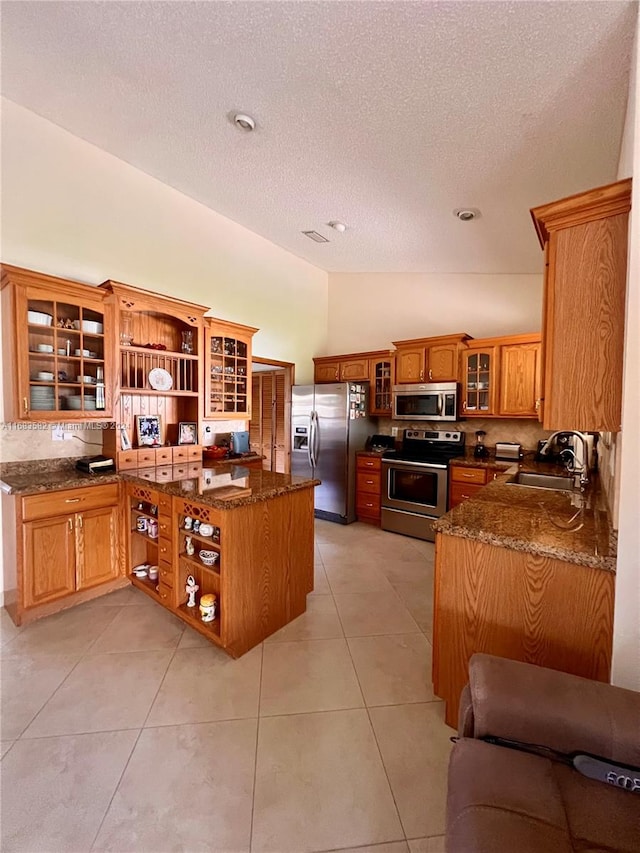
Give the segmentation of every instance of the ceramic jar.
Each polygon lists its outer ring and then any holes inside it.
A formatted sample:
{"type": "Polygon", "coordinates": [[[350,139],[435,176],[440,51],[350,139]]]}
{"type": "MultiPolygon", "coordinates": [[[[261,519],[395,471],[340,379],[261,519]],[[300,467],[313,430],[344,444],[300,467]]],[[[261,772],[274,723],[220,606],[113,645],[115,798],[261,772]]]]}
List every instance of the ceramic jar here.
{"type": "Polygon", "coordinates": [[[200,614],[202,622],[211,622],[215,620],[216,612],[216,603],[217,599],[215,594],[206,594],[201,597],[199,605],[200,614]]]}

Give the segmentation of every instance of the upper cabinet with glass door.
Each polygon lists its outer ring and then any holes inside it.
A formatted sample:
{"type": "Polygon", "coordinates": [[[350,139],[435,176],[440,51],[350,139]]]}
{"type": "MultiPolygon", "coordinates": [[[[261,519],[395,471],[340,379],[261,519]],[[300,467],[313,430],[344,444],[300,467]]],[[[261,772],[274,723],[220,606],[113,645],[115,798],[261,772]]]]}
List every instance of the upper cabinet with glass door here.
{"type": "Polygon", "coordinates": [[[463,352],[463,402],[462,407],[464,416],[483,416],[494,415],[496,411],[497,361],[497,346],[486,346],[479,348],[470,348],[463,352]]]}
{"type": "Polygon", "coordinates": [[[2,270],[3,336],[3,358],[7,380],[5,390],[5,419],[38,421],[105,420],[113,417],[113,350],[111,343],[113,312],[99,288],[5,265],[2,270]],[[7,378],[13,375],[13,387],[7,378]]]}
{"type": "Polygon", "coordinates": [[[214,318],[208,316],[205,320],[205,418],[220,419],[239,417],[251,418],[251,361],[252,337],[259,329],[214,318]]]}

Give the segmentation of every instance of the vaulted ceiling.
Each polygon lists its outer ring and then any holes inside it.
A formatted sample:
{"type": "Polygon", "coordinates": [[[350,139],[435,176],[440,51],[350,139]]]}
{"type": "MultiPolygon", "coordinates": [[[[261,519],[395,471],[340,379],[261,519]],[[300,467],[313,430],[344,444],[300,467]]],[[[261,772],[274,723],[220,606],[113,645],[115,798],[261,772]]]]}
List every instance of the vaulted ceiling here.
{"type": "Polygon", "coordinates": [[[615,180],[625,113],[636,4],[629,2],[426,2],[381,1],[263,2],[9,2],[2,3],[2,86],[5,96],[328,271],[525,273],[540,271],[540,254],[528,213],[532,206],[615,180]],[[254,132],[239,131],[231,119],[236,112],[247,112],[257,121],[254,132]],[[474,221],[460,222],[452,213],[463,206],[481,211],[474,221]],[[318,230],[330,242],[317,245],[300,232],[318,230]],[[348,229],[342,235],[326,225],[331,220],[343,220],[348,229]]]}

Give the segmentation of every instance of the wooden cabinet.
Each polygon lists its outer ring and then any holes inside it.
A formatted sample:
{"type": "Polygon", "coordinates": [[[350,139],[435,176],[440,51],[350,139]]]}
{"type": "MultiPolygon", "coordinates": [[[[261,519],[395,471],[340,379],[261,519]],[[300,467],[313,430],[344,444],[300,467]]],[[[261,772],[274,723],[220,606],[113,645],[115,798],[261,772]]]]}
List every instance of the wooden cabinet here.
{"type": "Polygon", "coordinates": [[[434,692],[446,701],[445,720],[449,726],[456,726],[460,694],[468,678],[468,662],[473,653],[482,652],[549,667],[600,681],[608,681],[610,673],[614,590],[615,576],[612,572],[484,543],[476,540],[437,534],[434,591],[433,679],[434,692]]]}
{"type": "Polygon", "coordinates": [[[369,353],[363,353],[358,355],[318,357],[314,359],[314,382],[319,383],[332,383],[346,381],[369,381],[369,353]]]}
{"type": "Polygon", "coordinates": [[[109,429],[103,433],[103,452],[116,458],[119,468],[128,467],[128,457],[120,454],[138,450],[137,462],[148,465],[155,464],[157,451],[165,446],[177,448],[179,440],[179,423],[184,422],[200,424],[202,413],[203,314],[208,308],[110,280],[99,286],[114,310],[116,318],[113,345],[118,354],[117,394],[118,400],[116,419],[124,428],[127,439],[126,447],[119,431],[109,429]],[[139,416],[157,416],[160,420],[160,433],[154,445],[150,439],[137,436],[137,420],[139,416]]]}
{"type": "MultiPolygon", "coordinates": [[[[132,583],[191,627],[234,657],[240,656],[306,610],[306,594],[313,590],[313,489],[299,490],[263,501],[222,509],[177,496],[173,497],[149,486],[127,483],[128,545],[126,560],[132,583]],[[198,606],[189,607],[185,584],[190,575],[197,585],[196,602],[205,594],[214,594],[218,600],[216,618],[211,622],[202,622],[198,606]],[[133,567],[145,562],[159,565],[158,578],[136,577],[132,572],[133,567]],[[138,518],[158,523],[158,539],[152,539],[146,531],[138,529],[138,518]],[[207,566],[200,556],[204,550],[216,554],[215,561],[207,566]],[[212,531],[204,535],[201,529],[202,524],[210,525],[212,531]]],[[[257,470],[252,475],[258,483],[260,478],[274,476],[257,470]]]]}
{"type": "Polygon", "coordinates": [[[459,362],[460,354],[470,336],[465,333],[453,335],[394,342],[396,349],[395,358],[396,384],[407,384],[425,382],[459,381],[459,362]]]}
{"type": "Polygon", "coordinates": [[[39,615],[46,615],[73,601],[86,600],[78,595],[121,579],[119,486],[114,484],[93,486],[32,495],[17,499],[18,553],[17,599],[11,613],[17,624],[39,615]],[[49,605],[44,611],[42,605],[49,605]]]}
{"type": "Polygon", "coordinates": [[[258,329],[213,318],[206,318],[205,333],[205,417],[213,419],[246,418],[251,418],[251,360],[252,338],[258,329]]]}
{"type": "Polygon", "coordinates": [[[474,340],[462,356],[462,409],[465,417],[484,417],[536,418],[539,403],[541,374],[541,337],[539,333],[526,334],[474,340]]]}
{"type": "Polygon", "coordinates": [[[369,359],[369,376],[370,386],[369,413],[374,416],[391,416],[392,410],[392,391],[394,383],[395,359],[392,353],[388,353],[369,359]]]}
{"type": "Polygon", "coordinates": [[[541,342],[539,338],[529,343],[524,342],[507,344],[500,347],[500,377],[498,415],[506,417],[537,417],[541,392],[541,342]]]}
{"type": "Polygon", "coordinates": [[[485,417],[497,414],[496,407],[498,374],[497,347],[489,345],[482,345],[475,341],[473,345],[462,354],[462,392],[463,396],[462,411],[465,417],[481,416],[485,417]]]}
{"type": "Polygon", "coordinates": [[[381,458],[362,453],[356,453],[356,514],[359,521],[379,525],[381,520],[381,458]]]}
{"type": "Polygon", "coordinates": [[[494,480],[498,472],[484,466],[471,467],[467,465],[457,465],[452,461],[449,470],[449,504],[447,508],[451,509],[476,495],[484,485],[494,480]]]}
{"type": "Polygon", "coordinates": [[[628,223],[631,198],[631,178],[535,208],[531,212],[538,235],[546,254],[543,318],[543,384],[541,420],[545,429],[575,429],[583,431],[619,431],[621,427],[628,223]]]}
{"type": "Polygon", "coordinates": [[[114,324],[112,307],[106,302],[104,292],[91,286],[7,265],[2,267],[3,357],[5,380],[4,414],[6,420],[49,421],[105,420],[114,417],[114,354],[112,343],[114,324]]]}
{"type": "Polygon", "coordinates": [[[23,579],[23,608],[29,608],[68,596],[76,590],[75,555],[75,524],[73,515],[59,517],[28,522],[23,525],[24,558],[23,579]]]}

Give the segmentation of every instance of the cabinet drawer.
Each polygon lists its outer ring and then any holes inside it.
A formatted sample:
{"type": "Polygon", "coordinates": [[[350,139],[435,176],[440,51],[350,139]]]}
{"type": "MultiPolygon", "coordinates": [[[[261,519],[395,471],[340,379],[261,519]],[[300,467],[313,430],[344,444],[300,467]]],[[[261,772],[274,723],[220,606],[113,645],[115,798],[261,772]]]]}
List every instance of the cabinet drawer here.
{"type": "Polygon", "coordinates": [[[99,485],[51,492],[22,497],[22,512],[23,520],[27,521],[74,513],[117,504],[119,491],[118,484],[99,485]]]}
{"type": "Polygon", "coordinates": [[[159,535],[160,539],[166,538],[167,540],[171,540],[171,523],[169,518],[165,518],[161,515],[159,519],[159,535]]]}
{"type": "Polygon", "coordinates": [[[483,485],[487,482],[490,471],[486,468],[472,468],[468,467],[450,466],[450,478],[453,483],[470,483],[483,485]]]}
{"type": "Polygon", "coordinates": [[[137,468],[138,464],[138,450],[131,450],[129,451],[121,451],[117,453],[117,464],[118,470],[123,470],[137,468]]]}
{"type": "Polygon", "coordinates": [[[144,449],[137,451],[137,461],[138,467],[148,467],[156,465],[156,449],[144,449]]]}
{"type": "Polygon", "coordinates": [[[461,484],[452,484],[450,488],[449,503],[449,507],[450,509],[473,497],[482,489],[482,485],[477,485],[471,484],[467,485],[461,484]]]}
{"type": "Polygon", "coordinates": [[[173,458],[173,449],[169,447],[162,448],[156,449],[155,454],[156,465],[171,465],[173,458]]]}
{"type": "Polygon", "coordinates": [[[379,472],[381,469],[381,459],[373,457],[357,457],[357,470],[364,471],[375,471],[379,472]]]}
{"type": "Polygon", "coordinates": [[[198,462],[202,460],[202,447],[199,445],[195,445],[187,447],[188,460],[192,462],[198,462]]]}
{"type": "Polygon", "coordinates": [[[171,565],[161,560],[159,564],[159,583],[168,587],[173,588],[174,582],[174,573],[171,565]]]}
{"type": "Polygon", "coordinates": [[[364,495],[358,497],[356,501],[356,515],[364,515],[372,517],[376,517],[380,515],[380,511],[381,503],[379,495],[364,495]]]}
{"type": "Polygon", "coordinates": [[[162,603],[168,607],[173,607],[173,590],[171,586],[169,586],[163,582],[158,583],[158,593],[162,603]]]}
{"type": "Polygon", "coordinates": [[[369,493],[377,495],[380,495],[381,485],[381,477],[379,472],[357,472],[356,477],[356,486],[357,494],[364,493],[369,493]]]}
{"type": "Polygon", "coordinates": [[[178,447],[173,447],[173,462],[184,462],[188,461],[189,455],[189,448],[186,446],[182,446],[178,447]]]}
{"type": "Polygon", "coordinates": [[[158,543],[158,556],[159,560],[171,561],[171,556],[172,552],[171,541],[167,538],[160,536],[158,543]]]}

